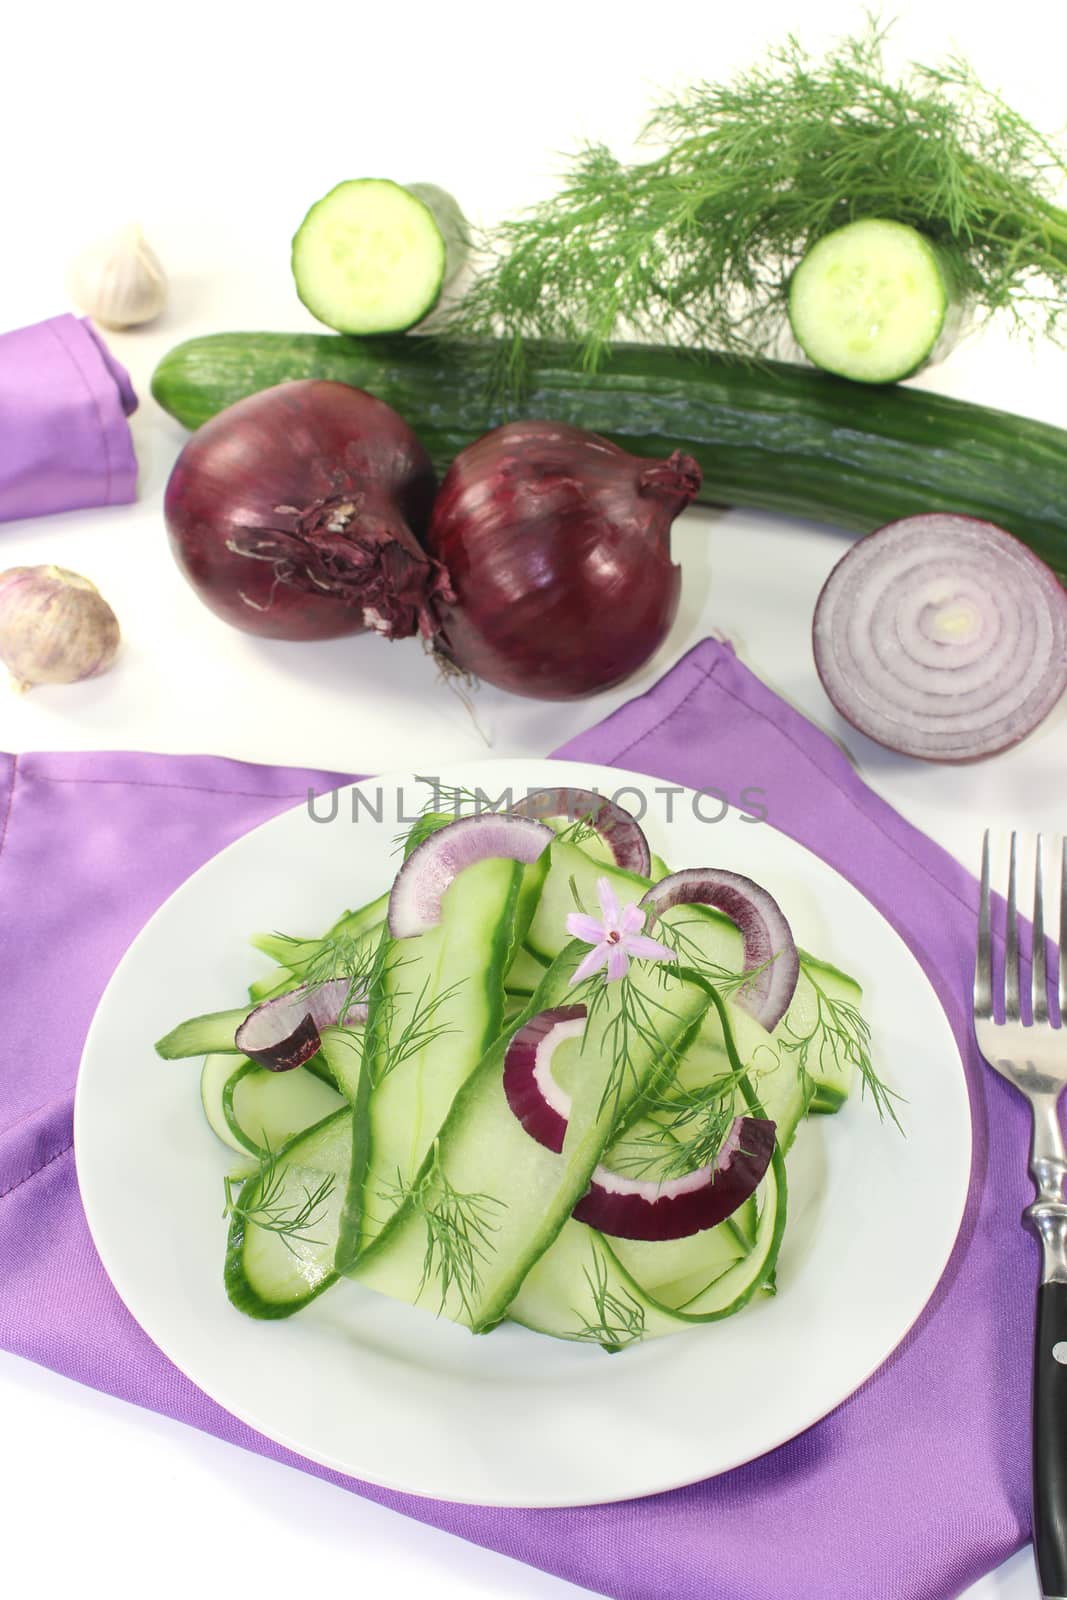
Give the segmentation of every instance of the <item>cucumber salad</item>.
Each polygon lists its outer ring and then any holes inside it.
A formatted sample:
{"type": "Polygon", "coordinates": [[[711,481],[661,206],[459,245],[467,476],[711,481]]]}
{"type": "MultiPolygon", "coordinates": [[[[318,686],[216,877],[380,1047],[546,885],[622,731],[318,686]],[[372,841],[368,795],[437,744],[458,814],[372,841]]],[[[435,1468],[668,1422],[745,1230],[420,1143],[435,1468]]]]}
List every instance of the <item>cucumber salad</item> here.
{"type": "Polygon", "coordinates": [[[858,983],[824,959],[797,949],[786,916],[769,891],[741,874],[714,868],[669,869],[624,808],[591,791],[564,789],[533,792],[508,811],[482,811],[464,794],[436,800],[403,837],[400,869],[379,899],[344,915],[321,937],[257,934],[251,942],[274,963],[236,1007],[182,1022],[156,1044],[162,1058],[203,1057],[199,1086],[207,1125],[239,1158],[225,1185],[225,1289],[235,1308],[257,1319],[296,1313],[344,1277],[485,1334],[505,1321],[612,1351],[731,1315],[773,1287],[787,1213],[786,1157],[803,1118],[838,1111],[857,1080],[879,1114],[896,1120],[895,1095],[876,1076],[858,983]]]}

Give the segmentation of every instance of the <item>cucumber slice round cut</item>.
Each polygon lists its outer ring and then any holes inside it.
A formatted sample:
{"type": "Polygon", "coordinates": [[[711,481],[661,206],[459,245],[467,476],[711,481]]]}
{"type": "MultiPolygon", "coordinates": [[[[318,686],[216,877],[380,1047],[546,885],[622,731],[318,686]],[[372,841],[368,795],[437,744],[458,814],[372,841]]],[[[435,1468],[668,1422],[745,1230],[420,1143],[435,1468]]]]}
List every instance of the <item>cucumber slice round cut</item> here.
{"type": "Polygon", "coordinates": [[[888,383],[910,376],[930,360],[942,336],[951,300],[950,288],[938,253],[932,244],[912,227],[888,220],[866,219],[850,223],[819,240],[807,253],[792,276],[788,309],[794,335],[810,361],[827,371],[862,383],[888,383]]]}
{"type": "Polygon", "coordinates": [[[298,294],[313,316],[341,333],[369,335],[404,331],[420,321],[434,307],[444,284],[447,263],[446,242],[429,206],[420,198],[389,179],[354,179],[339,184],[311,208],[293,239],[292,268],[298,294]]]}

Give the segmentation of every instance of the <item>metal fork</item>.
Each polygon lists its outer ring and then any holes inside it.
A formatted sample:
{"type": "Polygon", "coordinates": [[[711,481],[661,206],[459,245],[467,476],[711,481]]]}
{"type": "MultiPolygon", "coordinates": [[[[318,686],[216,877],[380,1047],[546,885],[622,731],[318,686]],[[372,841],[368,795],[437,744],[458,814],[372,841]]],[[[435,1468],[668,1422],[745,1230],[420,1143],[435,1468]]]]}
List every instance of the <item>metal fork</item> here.
{"type": "Polygon", "coordinates": [[[1041,1239],[1042,1273],[1038,1293],[1032,1398],[1033,1543],[1045,1600],[1067,1600],[1067,1203],[1064,1198],[1067,1159],[1057,1103],[1067,1080],[1067,838],[1063,842],[1060,865],[1058,962],[1051,976],[1059,998],[1050,1016],[1046,956],[1042,839],[1038,835],[1034,882],[1030,1020],[1025,1020],[1021,997],[1017,895],[1017,837],[1011,834],[1002,997],[1003,1023],[995,1020],[990,891],[990,846],[988,830],[983,843],[978,941],[974,989],[974,1021],[977,1044],[986,1061],[1027,1098],[1032,1112],[1032,1135],[1029,1167],[1037,1195],[1022,1219],[1041,1239]]]}

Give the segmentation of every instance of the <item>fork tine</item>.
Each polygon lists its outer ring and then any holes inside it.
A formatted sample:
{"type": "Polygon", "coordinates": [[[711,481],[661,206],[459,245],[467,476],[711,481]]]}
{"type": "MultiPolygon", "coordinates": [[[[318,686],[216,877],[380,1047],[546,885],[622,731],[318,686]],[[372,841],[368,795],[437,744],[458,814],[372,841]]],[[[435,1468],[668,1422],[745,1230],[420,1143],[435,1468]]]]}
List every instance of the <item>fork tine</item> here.
{"type": "Polygon", "coordinates": [[[1043,840],[1039,832],[1036,844],[1033,925],[1032,973],[1032,1014],[1034,1024],[1046,1023],[1048,1019],[1046,952],[1043,898],[1043,840]]]}
{"type": "Polygon", "coordinates": [[[981,880],[976,963],[974,985],[974,1015],[981,1019],[990,1019],[993,1013],[992,998],[992,950],[990,896],[990,830],[986,830],[983,839],[981,867],[981,880]]]}
{"type": "Polygon", "coordinates": [[[1010,851],[1005,940],[1005,1021],[1019,1021],[1021,1016],[1020,1005],[1018,927],[1017,908],[1017,834],[1013,831],[1010,838],[1010,851]]]}
{"type": "Polygon", "coordinates": [[[1067,1027],[1067,834],[1062,841],[1060,872],[1060,905],[1059,928],[1058,970],[1058,994],[1061,1022],[1067,1027]]]}

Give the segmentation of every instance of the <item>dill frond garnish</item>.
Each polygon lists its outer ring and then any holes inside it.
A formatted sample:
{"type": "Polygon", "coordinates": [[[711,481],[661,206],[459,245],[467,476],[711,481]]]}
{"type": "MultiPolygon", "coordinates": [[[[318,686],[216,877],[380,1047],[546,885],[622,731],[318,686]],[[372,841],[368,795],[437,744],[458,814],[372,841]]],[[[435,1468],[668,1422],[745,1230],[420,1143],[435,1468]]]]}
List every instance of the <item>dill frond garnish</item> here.
{"type": "Polygon", "coordinates": [[[812,967],[802,959],[801,970],[815,994],[815,1018],[806,1033],[791,1027],[788,1012],[774,1039],[782,1051],[795,1056],[798,1070],[810,1076],[811,1067],[825,1074],[829,1068],[844,1073],[853,1067],[861,1078],[861,1096],[870,1095],[881,1121],[888,1117],[904,1133],[894,1102],[903,1102],[903,1097],[885,1085],[874,1067],[870,1052],[871,1036],[870,1027],[856,1006],[850,1002],[829,996],[813,974],[812,967]]]}
{"type": "Polygon", "coordinates": [[[613,1354],[642,1339],[645,1328],[645,1309],[627,1290],[620,1295],[610,1289],[606,1266],[595,1244],[592,1249],[592,1269],[582,1269],[592,1299],[593,1317],[589,1318],[574,1310],[580,1322],[577,1331],[567,1336],[577,1341],[597,1343],[613,1354]]]}
{"type": "Polygon", "coordinates": [[[440,1293],[439,1313],[444,1313],[450,1292],[455,1290],[468,1317],[473,1315],[473,1303],[481,1287],[483,1269],[494,1251],[491,1235],[498,1230],[492,1216],[506,1209],[505,1203],[487,1194],[459,1192],[435,1163],[413,1184],[407,1184],[398,1171],[396,1182],[379,1193],[394,1209],[406,1203],[420,1216],[425,1226],[426,1240],[418,1298],[432,1281],[436,1283],[440,1293]]]}
{"type": "MultiPolygon", "coordinates": [[[[637,1048],[640,1044],[658,1063],[657,1072],[663,1074],[680,1061],[680,1049],[664,1032],[664,1022],[678,1024],[678,1015],[665,1000],[639,989],[632,970],[613,983],[605,983],[603,973],[597,972],[573,987],[573,1003],[586,1005],[587,1018],[580,1049],[583,1053],[588,1049],[605,1058],[609,1066],[597,1112],[597,1119],[612,1105],[612,1119],[617,1119],[628,1077],[632,1079],[634,1088],[640,1090],[641,1083],[637,1068],[637,1048]]],[[[633,964],[639,969],[657,964],[638,961],[633,964]]]]}
{"type": "Polygon", "coordinates": [[[370,1062],[374,1087],[378,1086],[400,1065],[429,1047],[439,1038],[458,1031],[457,1025],[440,1019],[442,1009],[447,1008],[468,981],[464,978],[431,995],[433,979],[427,975],[416,996],[396,984],[395,977],[416,958],[404,955],[402,945],[384,932],[366,979],[369,1008],[365,1037],[366,1058],[370,1062]]]}
{"type": "Polygon", "coordinates": [[[521,387],[526,338],[560,338],[580,344],[586,369],[593,370],[614,338],[629,335],[758,358],[786,349],[788,287],[792,271],[816,239],[856,218],[888,218],[916,227],[938,245],[959,295],[980,317],[1003,311],[1020,331],[1060,338],[1067,309],[1067,214],[1052,202],[1067,172],[1063,150],[978,81],[971,67],[957,55],[934,67],[912,63],[895,79],[884,62],[888,29],[870,14],[865,29],[836,43],[822,60],[811,56],[793,36],[725,84],[701,83],[663,102],[648,120],[641,142],[660,151],[632,165],[618,160],[604,144],[588,144],[571,158],[558,193],[493,230],[483,242],[487,263],[451,316],[448,331],[469,336],[505,335],[499,380],[521,387]]]}
{"type": "Polygon", "coordinates": [[[650,1094],[642,1103],[642,1117],[655,1125],[655,1131],[631,1134],[612,1147],[608,1160],[611,1169],[639,1178],[652,1177],[664,1183],[715,1163],[737,1115],[739,1090],[748,1070],[730,1070],[697,1087],[685,1088],[675,1085],[650,1094]]]}
{"type": "Polygon", "coordinates": [[[297,1255],[296,1243],[325,1248],[326,1241],[313,1237],[310,1231],[322,1221],[328,1200],[336,1186],[336,1174],[328,1173],[314,1188],[301,1183],[302,1198],[285,1199],[287,1185],[285,1170],[279,1168],[277,1155],[267,1144],[263,1160],[255,1171],[244,1177],[224,1177],[225,1205],[223,1214],[226,1219],[239,1219],[244,1225],[275,1233],[290,1252],[297,1255]]]}

